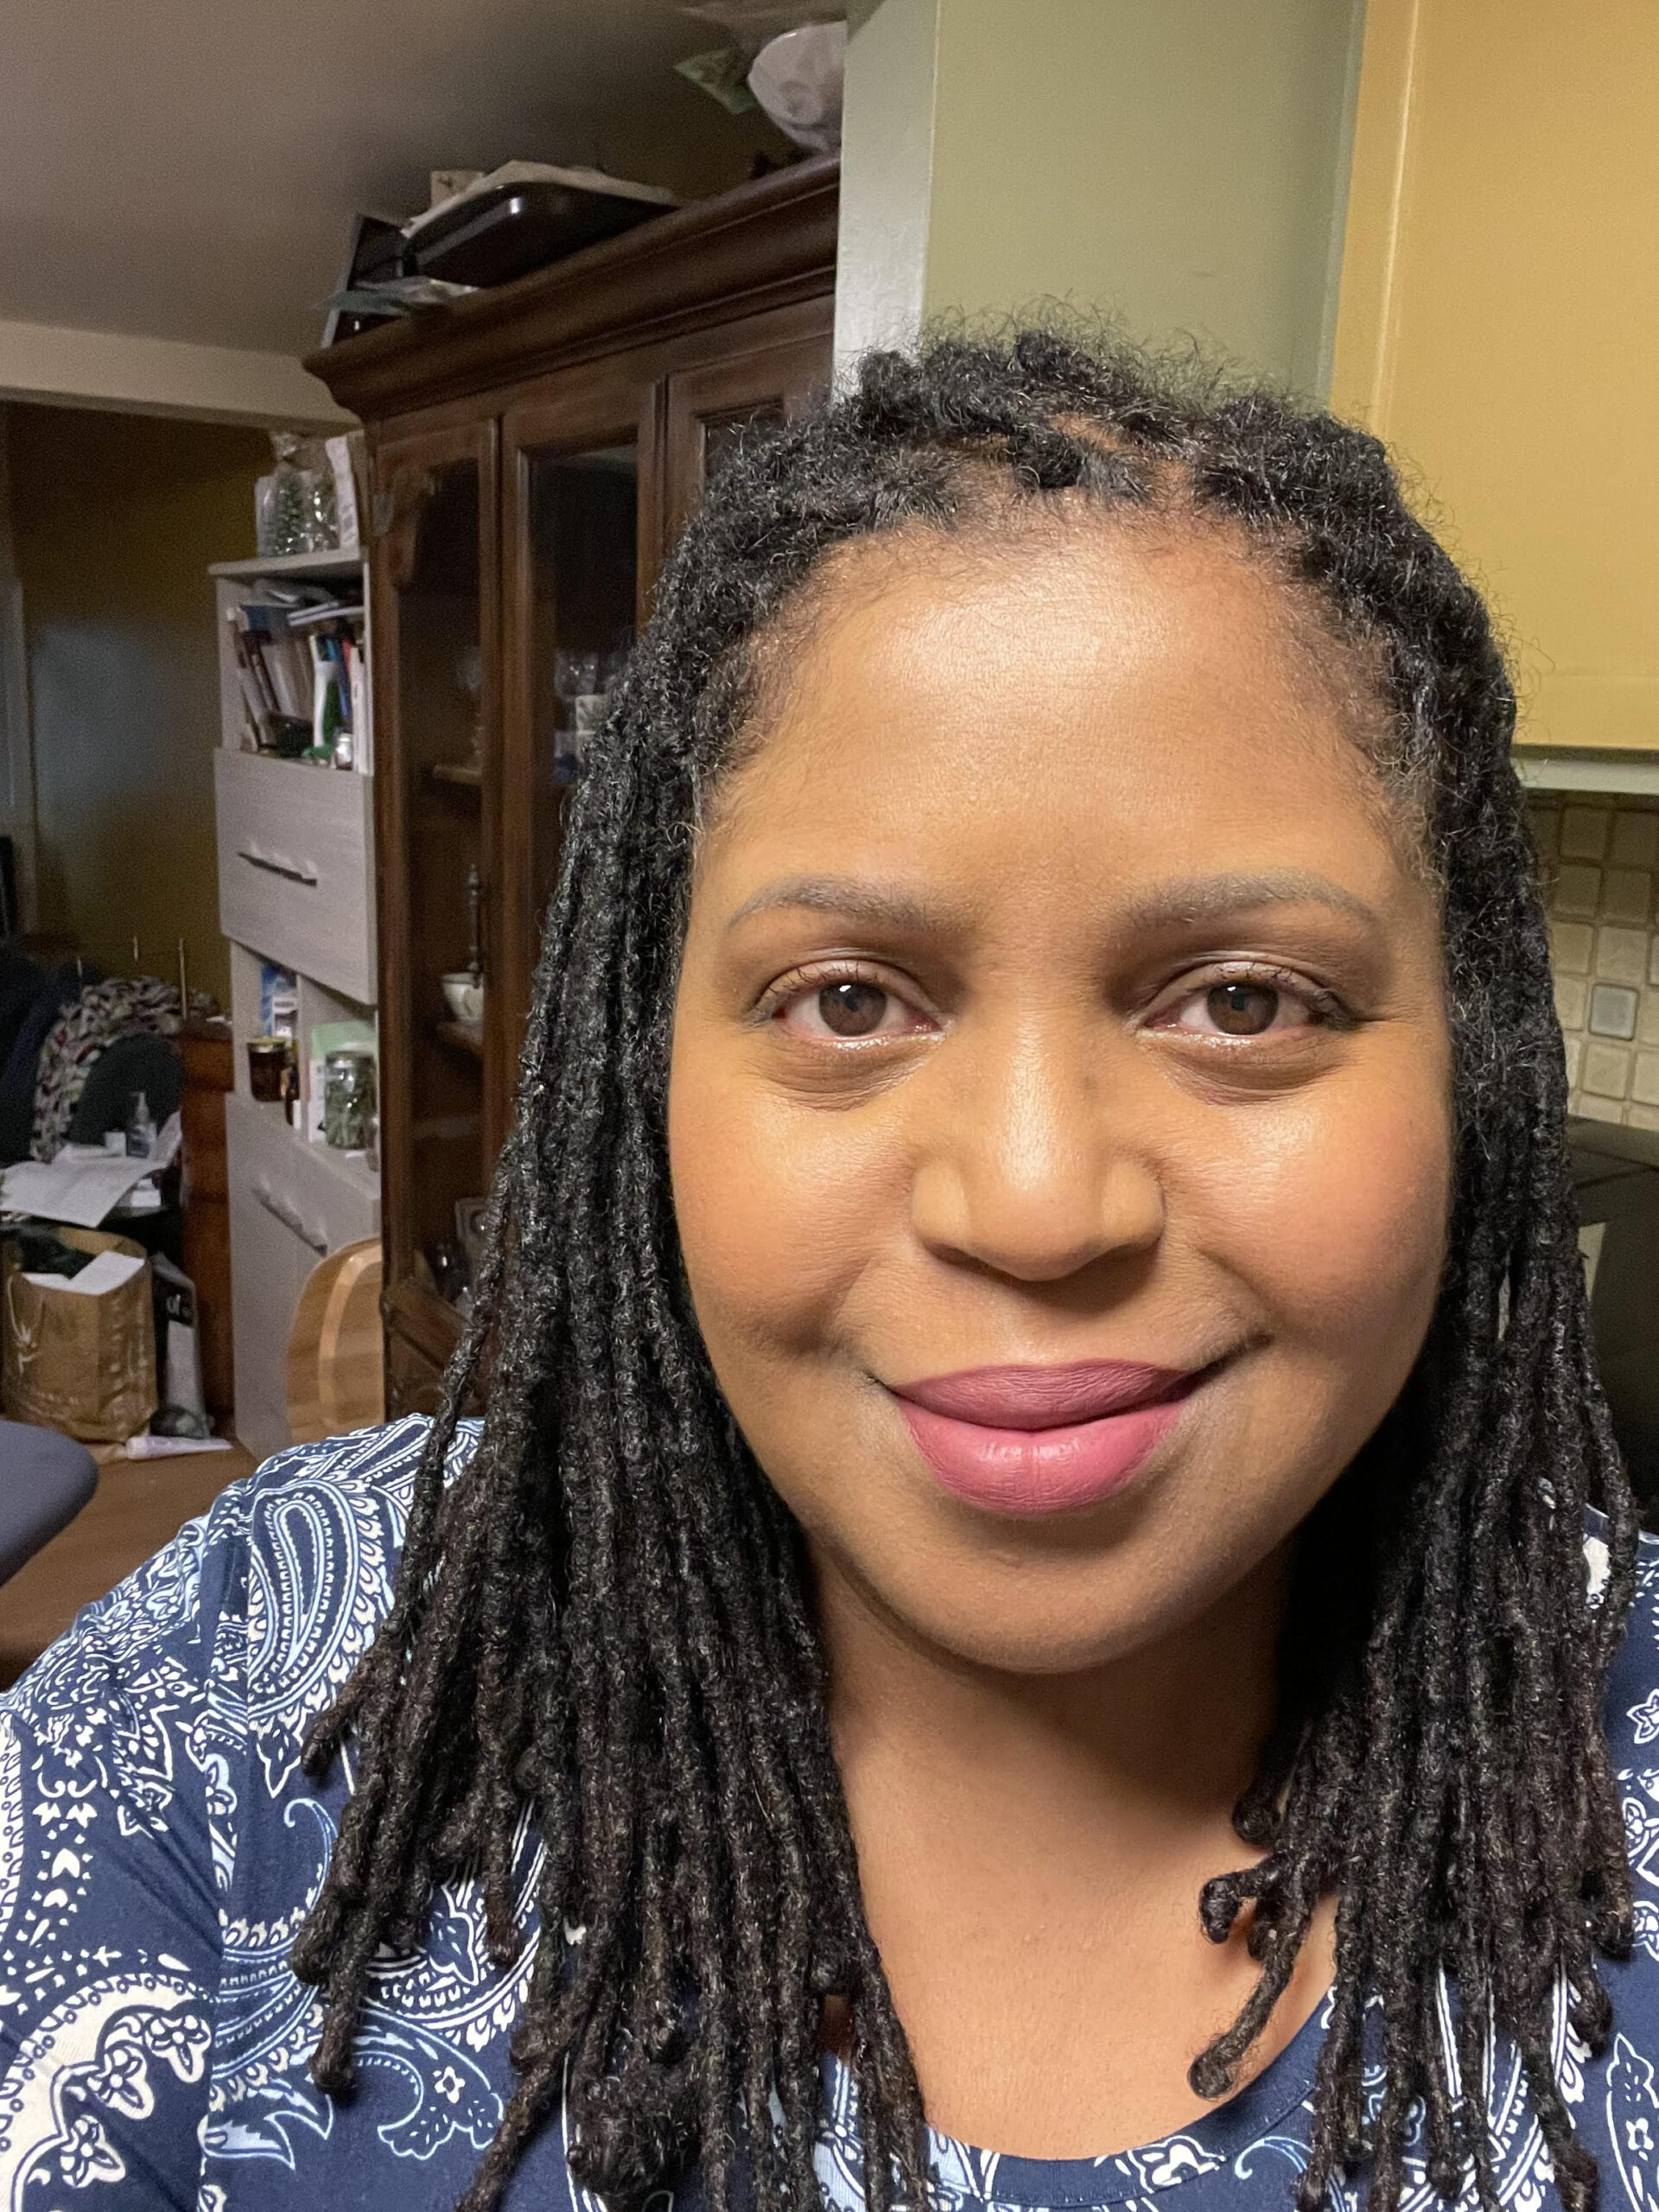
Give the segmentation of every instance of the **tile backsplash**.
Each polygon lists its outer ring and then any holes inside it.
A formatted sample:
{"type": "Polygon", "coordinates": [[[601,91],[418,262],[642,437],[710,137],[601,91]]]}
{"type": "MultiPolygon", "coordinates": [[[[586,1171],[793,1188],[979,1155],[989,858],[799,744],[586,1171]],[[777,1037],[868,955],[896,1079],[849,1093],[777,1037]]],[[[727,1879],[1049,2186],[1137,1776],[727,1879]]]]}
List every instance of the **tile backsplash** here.
{"type": "Polygon", "coordinates": [[[1541,794],[1531,799],[1529,810],[1541,861],[1550,930],[1556,1004],[1565,1039],[1571,1112],[1602,1121],[1659,1132],[1659,921],[1656,921],[1655,894],[1659,880],[1659,800],[1541,794]]]}

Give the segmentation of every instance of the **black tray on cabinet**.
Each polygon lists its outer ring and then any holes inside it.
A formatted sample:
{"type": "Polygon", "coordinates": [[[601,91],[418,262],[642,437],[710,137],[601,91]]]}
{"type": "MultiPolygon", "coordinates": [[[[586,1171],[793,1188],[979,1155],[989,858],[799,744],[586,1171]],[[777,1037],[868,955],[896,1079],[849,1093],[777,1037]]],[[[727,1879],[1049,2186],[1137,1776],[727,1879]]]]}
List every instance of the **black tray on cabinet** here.
{"type": "Polygon", "coordinates": [[[548,181],[508,184],[461,199],[421,226],[408,241],[408,260],[418,274],[483,288],[505,283],[592,244],[618,235],[664,212],[658,201],[548,181]]]}

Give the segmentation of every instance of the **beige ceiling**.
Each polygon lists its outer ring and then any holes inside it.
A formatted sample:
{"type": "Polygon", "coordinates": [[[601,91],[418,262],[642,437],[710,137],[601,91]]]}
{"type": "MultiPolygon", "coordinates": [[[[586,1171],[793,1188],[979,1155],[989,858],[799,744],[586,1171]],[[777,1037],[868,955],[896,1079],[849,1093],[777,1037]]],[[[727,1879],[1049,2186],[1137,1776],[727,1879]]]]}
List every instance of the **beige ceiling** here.
{"type": "Polygon", "coordinates": [[[0,0],[0,318],[252,348],[302,352],[317,340],[321,302],[336,283],[354,211],[404,214],[425,205],[429,168],[489,168],[512,157],[589,162],[696,197],[741,181],[757,147],[780,152],[785,143],[755,115],[735,118],[673,73],[674,61],[722,38],[665,0],[0,0]]]}

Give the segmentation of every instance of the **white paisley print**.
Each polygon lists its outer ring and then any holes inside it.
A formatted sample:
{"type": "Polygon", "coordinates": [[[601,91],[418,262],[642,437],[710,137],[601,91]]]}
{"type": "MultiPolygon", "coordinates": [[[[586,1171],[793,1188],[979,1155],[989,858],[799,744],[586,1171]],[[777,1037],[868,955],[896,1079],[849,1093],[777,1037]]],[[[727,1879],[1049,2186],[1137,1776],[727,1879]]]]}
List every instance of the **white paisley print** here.
{"type": "MultiPolygon", "coordinates": [[[[286,1953],[325,1868],[350,1772],[314,1782],[299,1765],[303,1730],[346,1676],[386,1609],[424,1422],[414,1420],[280,1455],[74,1624],[0,1704],[0,2212],[442,2212],[456,2202],[499,2121],[511,2082],[508,2044],[534,1955],[537,1841],[526,1827],[516,1859],[526,1944],[512,1968],[492,1966],[473,1885],[442,1890],[422,1953],[382,1959],[359,2042],[358,2088],[338,2105],[315,2090],[305,2067],[317,2030],[317,1999],[291,1977],[286,1953]]],[[[1307,2105],[1323,2024],[1318,2014],[1248,2088],[1178,2135],[1098,2160],[1035,2162],[932,2138],[934,2212],[1109,2207],[1146,2212],[1286,2212],[1306,2159],[1307,2105]]],[[[1622,1785],[1638,1901],[1633,1957],[1608,1969],[1617,2020],[1608,2050],[1589,2059],[1558,2007],[1554,2055],[1563,2092],[1601,2169],[1604,2212],[1659,2212],[1659,1545],[1644,1544],[1638,1599],[1610,1698],[1609,1726],[1622,1785]]],[[[1505,2212],[1554,2212],[1559,2201],[1513,2052],[1491,2052],[1485,2088],[1497,2145],[1496,2190],[1505,2212]]],[[[826,2060],[818,2171],[829,2212],[862,2212],[855,2094],[843,2069],[826,2060]]],[[[507,2195],[509,2212],[601,2212],[569,2177],[556,2119],[531,2147],[507,2195]]],[[[1402,2212],[1433,2212],[1433,2195],[1414,2167],[1402,2212]]]]}

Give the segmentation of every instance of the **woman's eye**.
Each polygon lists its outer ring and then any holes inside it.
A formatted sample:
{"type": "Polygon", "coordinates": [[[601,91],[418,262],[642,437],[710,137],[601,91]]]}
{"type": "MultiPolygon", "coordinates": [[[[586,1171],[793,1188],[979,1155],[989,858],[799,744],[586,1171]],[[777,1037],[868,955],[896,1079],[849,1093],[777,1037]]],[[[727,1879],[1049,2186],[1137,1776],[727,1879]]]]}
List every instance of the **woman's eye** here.
{"type": "Polygon", "coordinates": [[[1220,1033],[1235,1035],[1258,1035],[1272,1027],[1281,1008],[1281,995],[1271,986],[1246,982],[1234,982],[1212,986],[1205,995],[1204,1008],[1206,1018],[1220,1033]]]}
{"type": "Polygon", "coordinates": [[[842,978],[795,992],[779,1005],[773,1017],[795,1034],[822,1039],[859,1040],[881,1035],[906,1033],[925,1026],[921,1017],[894,994],[877,983],[855,978],[842,978]]]}
{"type": "Polygon", "coordinates": [[[1191,994],[1174,1008],[1172,1026],[1192,1034],[1245,1039],[1314,1026],[1322,1019],[1321,1011],[1306,998],[1271,981],[1246,977],[1224,980],[1191,994]]]}

